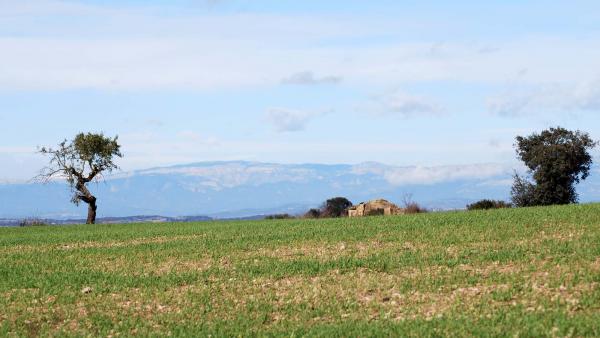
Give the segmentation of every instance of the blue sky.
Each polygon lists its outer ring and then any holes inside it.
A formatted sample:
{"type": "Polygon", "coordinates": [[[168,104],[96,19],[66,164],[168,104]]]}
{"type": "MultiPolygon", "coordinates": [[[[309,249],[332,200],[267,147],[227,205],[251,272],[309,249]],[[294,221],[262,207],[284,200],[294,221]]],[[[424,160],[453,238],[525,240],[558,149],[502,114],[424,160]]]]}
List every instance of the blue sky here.
{"type": "Polygon", "coordinates": [[[192,162],[219,160],[245,160],[291,163],[356,163],[375,160],[389,164],[430,166],[493,163],[517,166],[512,146],[514,137],[557,125],[586,131],[600,140],[600,4],[596,1],[284,1],[280,0],[144,1],[0,1],[0,181],[28,180],[45,162],[33,153],[38,145],[52,145],[81,131],[99,131],[120,137],[126,157],[119,163],[126,170],[192,162]]]}

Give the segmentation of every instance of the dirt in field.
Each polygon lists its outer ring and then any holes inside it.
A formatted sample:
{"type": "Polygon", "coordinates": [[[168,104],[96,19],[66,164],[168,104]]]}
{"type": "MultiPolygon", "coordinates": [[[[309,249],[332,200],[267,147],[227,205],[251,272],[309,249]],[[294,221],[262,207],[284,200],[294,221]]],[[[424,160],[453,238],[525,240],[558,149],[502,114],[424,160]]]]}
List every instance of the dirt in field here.
{"type": "MultiPolygon", "coordinates": [[[[120,321],[124,316],[138,319],[158,330],[167,321],[185,321],[200,317],[204,320],[236,320],[241,314],[250,318],[261,315],[265,316],[265,327],[282,322],[299,322],[327,323],[342,320],[399,320],[432,319],[463,314],[484,318],[500,308],[512,308],[526,312],[543,312],[558,307],[570,313],[594,310],[582,303],[583,296],[600,290],[597,282],[578,281],[572,277],[581,271],[599,270],[600,262],[596,260],[572,265],[552,265],[545,261],[501,264],[496,262],[479,266],[459,265],[451,268],[443,266],[403,269],[391,272],[380,272],[362,268],[345,274],[336,269],[318,276],[294,276],[283,278],[262,277],[253,279],[212,277],[207,280],[189,285],[179,285],[160,290],[135,288],[106,293],[94,291],[86,295],[74,290],[75,294],[47,295],[36,289],[14,290],[5,293],[4,314],[1,319],[15,325],[29,325],[31,333],[46,323],[52,323],[54,332],[65,330],[85,332],[91,326],[90,317],[101,312],[109,320],[120,321]],[[436,289],[431,282],[457,273],[478,276],[478,283],[468,283],[464,279],[454,284],[443,283],[436,289]],[[495,273],[517,278],[509,283],[487,282],[487,277],[495,273]],[[75,297],[76,302],[64,301],[65,297],[75,297]]],[[[178,266],[182,269],[202,269],[215,262],[197,262],[193,264],[186,263],[178,266]]],[[[174,262],[167,262],[157,268],[172,271],[174,262]]]]}

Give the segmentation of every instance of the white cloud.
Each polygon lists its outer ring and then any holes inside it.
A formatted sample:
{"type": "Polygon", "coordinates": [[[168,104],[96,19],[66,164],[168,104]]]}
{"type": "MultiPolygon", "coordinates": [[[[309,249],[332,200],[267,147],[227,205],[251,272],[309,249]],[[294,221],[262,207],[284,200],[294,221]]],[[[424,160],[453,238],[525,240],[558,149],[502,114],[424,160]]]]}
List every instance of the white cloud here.
{"type": "Polygon", "coordinates": [[[296,73],[282,80],[282,84],[307,85],[330,84],[335,84],[341,82],[342,78],[338,76],[334,76],[330,75],[328,76],[318,77],[309,71],[302,72],[296,73]]]}
{"type": "Polygon", "coordinates": [[[18,149],[0,149],[0,163],[3,163],[0,167],[0,183],[21,183],[29,181],[39,174],[41,168],[42,168],[48,164],[48,159],[34,152],[35,147],[30,148],[18,149]]]}
{"type": "Polygon", "coordinates": [[[155,132],[122,133],[119,137],[122,145],[127,145],[122,148],[124,156],[118,163],[124,171],[128,171],[167,165],[173,165],[192,162],[218,160],[228,160],[244,158],[240,152],[236,152],[237,145],[229,146],[224,152],[220,141],[208,135],[204,136],[198,133],[191,131],[184,131],[171,135],[159,134],[155,132]]]}
{"type": "Polygon", "coordinates": [[[309,169],[299,168],[291,168],[284,165],[254,162],[229,162],[215,163],[209,166],[184,166],[169,168],[158,168],[140,171],[137,173],[146,175],[159,174],[177,174],[199,178],[190,182],[191,187],[199,188],[204,187],[209,187],[213,189],[230,188],[246,184],[259,185],[267,183],[284,182],[282,181],[293,182],[307,181],[317,177],[319,173],[309,169]]]}
{"type": "Polygon", "coordinates": [[[374,107],[367,109],[376,115],[395,115],[404,118],[409,118],[425,116],[436,116],[442,113],[443,109],[439,104],[432,99],[421,96],[412,95],[399,91],[397,91],[390,94],[381,96],[375,98],[376,104],[374,107]]]}
{"type": "Polygon", "coordinates": [[[384,176],[392,185],[423,184],[432,184],[459,180],[464,179],[485,179],[510,173],[510,166],[499,164],[476,164],[474,165],[464,165],[448,166],[426,167],[421,166],[402,168],[396,168],[390,169],[385,172],[384,176]]]}
{"type": "Polygon", "coordinates": [[[36,153],[37,149],[35,146],[0,146],[0,154],[32,154],[36,153]]]}
{"type": "Polygon", "coordinates": [[[325,114],[325,112],[313,112],[287,109],[283,108],[270,108],[266,115],[266,119],[272,124],[277,132],[292,132],[304,130],[309,122],[314,118],[325,114]]]}
{"type": "MultiPolygon", "coordinates": [[[[511,174],[513,169],[510,165],[494,163],[482,164],[455,165],[441,166],[410,166],[404,167],[385,165],[375,162],[358,164],[353,167],[353,173],[358,174],[371,174],[383,176],[390,184],[397,185],[409,185],[414,184],[425,185],[466,179],[473,180],[471,179],[487,180],[481,184],[504,184],[506,179],[504,176],[511,174]]],[[[517,168],[521,171],[521,165],[517,168]]]]}
{"type": "Polygon", "coordinates": [[[477,185],[477,186],[482,187],[508,187],[512,186],[513,182],[513,178],[506,178],[504,179],[495,179],[482,182],[478,184],[477,185]]]}
{"type": "MultiPolygon", "coordinates": [[[[469,142],[463,143],[453,140],[440,144],[410,143],[404,142],[390,143],[365,140],[359,138],[350,142],[343,142],[315,140],[307,141],[295,141],[283,134],[283,139],[273,143],[273,137],[261,140],[246,138],[229,138],[214,140],[210,134],[196,132],[168,134],[155,132],[119,133],[119,138],[123,146],[124,157],[118,160],[118,164],[124,172],[140,169],[205,161],[221,161],[240,160],[285,163],[326,163],[330,164],[355,163],[367,160],[406,165],[421,163],[421,168],[429,168],[446,164],[456,163],[459,159],[472,158],[471,154],[478,153],[478,161],[487,161],[492,162],[504,160],[514,164],[514,152],[510,148],[507,156],[502,150],[491,149],[484,140],[480,145],[469,142]],[[200,142],[192,140],[198,136],[200,142]]],[[[39,169],[47,163],[47,159],[34,153],[35,146],[30,147],[4,147],[5,154],[0,153],[0,180],[28,180],[37,174],[39,169]]],[[[380,170],[378,175],[388,171],[392,182],[402,181],[402,167],[380,168],[375,165],[362,165],[363,172],[371,170],[380,170]]],[[[499,129],[500,134],[507,133],[499,129]]]]}
{"type": "MultiPolygon", "coordinates": [[[[357,175],[372,174],[386,179],[390,184],[398,186],[407,185],[427,185],[454,181],[463,179],[468,180],[485,180],[479,184],[485,186],[503,186],[510,185],[511,180],[505,176],[511,174],[511,169],[505,165],[497,164],[482,164],[447,166],[424,167],[420,166],[412,167],[399,167],[386,165],[379,163],[364,163],[350,167],[350,173],[357,175]]],[[[321,174],[317,171],[300,168],[291,168],[284,165],[253,162],[251,163],[234,162],[203,166],[191,166],[145,170],[138,172],[144,174],[179,174],[204,178],[209,181],[202,181],[203,186],[210,182],[212,187],[233,187],[243,184],[252,183],[257,185],[267,183],[286,181],[300,182],[315,179],[321,174]]]]}
{"type": "MultiPolygon", "coordinates": [[[[503,153],[489,149],[488,144],[458,143],[448,142],[444,144],[375,143],[362,140],[348,143],[314,141],[310,142],[279,141],[243,139],[239,140],[221,139],[216,142],[205,142],[201,144],[177,135],[171,138],[153,133],[144,133],[120,134],[120,141],[128,146],[123,148],[124,156],[119,162],[123,170],[130,170],[203,161],[242,160],[284,163],[354,163],[366,159],[362,155],[357,158],[356,154],[368,154],[368,158],[373,161],[408,164],[424,163],[430,166],[455,162],[458,155],[464,153],[469,154],[483,152],[486,156],[478,159],[488,161],[497,161],[503,153]],[[435,163],[430,159],[435,158],[435,163]]],[[[199,135],[201,140],[210,140],[210,135],[199,135]]],[[[364,166],[363,170],[375,170],[376,166],[364,166]]],[[[512,149],[507,159],[511,161],[515,158],[512,149]]],[[[13,175],[3,175],[7,177],[17,177],[13,175]]]]}
{"type": "MultiPolygon", "coordinates": [[[[89,6],[81,5],[71,1],[41,0],[26,1],[0,0],[0,5],[2,8],[2,12],[0,12],[0,18],[7,19],[23,16],[52,15],[57,14],[61,15],[65,14],[70,15],[77,15],[88,12],[92,8],[89,6]]],[[[96,7],[94,12],[99,13],[102,8],[96,7]]]]}
{"type": "Polygon", "coordinates": [[[573,113],[580,111],[596,111],[600,110],[600,80],[582,82],[573,85],[565,84],[542,85],[524,88],[516,87],[503,94],[497,95],[489,99],[488,103],[488,107],[492,113],[502,116],[513,117],[525,115],[554,113],[567,111],[573,113]]]}
{"type": "MultiPolygon", "coordinates": [[[[533,84],[549,82],[571,83],[589,78],[591,69],[597,69],[600,64],[600,51],[598,38],[551,38],[535,36],[494,44],[493,53],[475,44],[445,40],[432,55],[431,41],[413,42],[399,39],[392,42],[366,46],[352,43],[325,43],[329,41],[350,41],[379,36],[383,33],[402,31],[414,23],[383,18],[363,17],[243,13],[230,14],[196,11],[166,16],[155,8],[95,6],[59,1],[3,1],[0,16],[0,51],[0,89],[61,89],[84,88],[120,89],[191,88],[201,89],[280,84],[283,78],[296,83],[331,83],[343,78],[345,83],[358,86],[375,85],[391,85],[427,81],[453,81],[502,84],[518,69],[528,69],[523,81],[533,84]],[[309,73],[293,74],[299,69],[311,69],[309,73]]],[[[427,108],[418,101],[398,106],[401,111],[427,108]]]]}

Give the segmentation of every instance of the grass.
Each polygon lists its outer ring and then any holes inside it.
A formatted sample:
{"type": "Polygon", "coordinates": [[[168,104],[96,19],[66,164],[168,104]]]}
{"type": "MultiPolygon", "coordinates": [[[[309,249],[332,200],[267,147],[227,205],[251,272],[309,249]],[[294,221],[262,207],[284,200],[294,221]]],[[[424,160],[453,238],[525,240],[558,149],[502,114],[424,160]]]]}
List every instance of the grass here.
{"type": "Polygon", "coordinates": [[[283,220],[169,224],[146,224],[13,228],[0,229],[0,336],[114,336],[121,335],[164,336],[391,336],[600,336],[600,203],[557,207],[438,213],[386,217],[322,220],[283,220]]]}

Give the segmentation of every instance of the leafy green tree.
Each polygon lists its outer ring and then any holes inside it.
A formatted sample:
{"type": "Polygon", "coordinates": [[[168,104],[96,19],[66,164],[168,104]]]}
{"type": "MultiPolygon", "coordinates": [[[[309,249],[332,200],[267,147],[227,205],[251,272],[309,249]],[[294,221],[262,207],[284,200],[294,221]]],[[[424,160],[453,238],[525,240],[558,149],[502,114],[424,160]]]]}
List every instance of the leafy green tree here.
{"type": "Polygon", "coordinates": [[[341,217],[346,215],[347,209],[353,205],[351,201],[346,198],[342,197],[336,197],[327,200],[323,205],[321,209],[321,217],[341,217]]]}
{"type": "Polygon", "coordinates": [[[540,134],[533,134],[527,137],[517,136],[516,151],[518,156],[527,167],[534,182],[515,174],[512,190],[512,201],[517,206],[549,205],[575,203],[579,200],[575,189],[575,185],[589,176],[592,160],[589,150],[593,149],[598,144],[588,134],[578,131],[572,131],[558,127],[542,131],[540,134]]]}
{"type": "Polygon", "coordinates": [[[86,133],[80,133],[71,141],[65,140],[59,144],[57,149],[44,147],[38,151],[42,154],[50,157],[49,165],[43,169],[36,179],[45,183],[55,178],[65,178],[73,192],[72,202],[77,205],[81,202],[88,204],[87,224],[94,224],[96,219],[97,205],[97,198],[88,190],[87,183],[94,181],[98,181],[104,173],[109,173],[118,168],[114,161],[116,157],[122,157],[117,137],[112,138],[106,137],[102,134],[86,133]]]}

